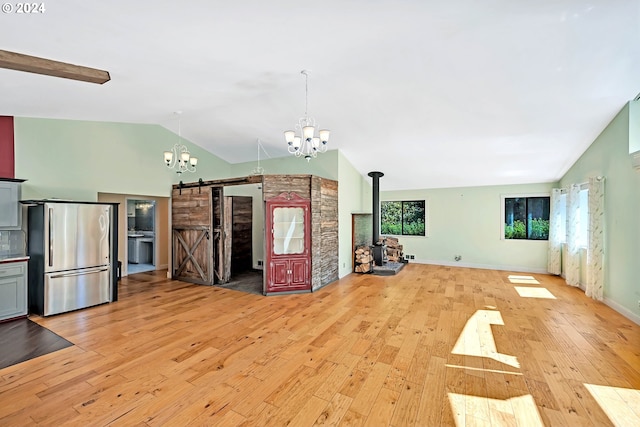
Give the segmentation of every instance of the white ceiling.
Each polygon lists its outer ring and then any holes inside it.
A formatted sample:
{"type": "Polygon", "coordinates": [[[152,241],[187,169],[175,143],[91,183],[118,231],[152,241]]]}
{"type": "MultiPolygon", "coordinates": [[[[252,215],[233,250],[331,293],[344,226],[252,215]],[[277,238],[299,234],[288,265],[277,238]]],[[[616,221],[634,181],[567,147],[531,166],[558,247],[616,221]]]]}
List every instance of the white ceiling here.
{"type": "Polygon", "coordinates": [[[375,169],[386,173],[380,184],[382,190],[449,187],[556,181],[566,172],[622,107],[640,91],[640,0],[325,0],[321,1],[195,0],[182,2],[159,0],[58,0],[45,2],[44,14],[0,13],[0,49],[107,70],[113,80],[100,85],[0,69],[0,115],[160,124],[177,133],[176,111],[182,110],[182,136],[232,163],[256,160],[256,141],[258,137],[272,158],[288,155],[282,134],[304,114],[304,69],[309,69],[309,114],[331,131],[330,149],[340,149],[363,175],[375,169]]]}

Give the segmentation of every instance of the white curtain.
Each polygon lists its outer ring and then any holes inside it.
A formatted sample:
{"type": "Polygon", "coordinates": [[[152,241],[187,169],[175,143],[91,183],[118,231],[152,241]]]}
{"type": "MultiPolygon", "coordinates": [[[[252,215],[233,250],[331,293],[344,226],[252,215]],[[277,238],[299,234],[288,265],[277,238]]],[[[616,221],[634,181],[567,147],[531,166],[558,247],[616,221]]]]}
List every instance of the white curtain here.
{"type": "Polygon", "coordinates": [[[569,189],[567,193],[566,231],[567,235],[567,258],[565,263],[566,271],[566,281],[568,285],[575,286],[579,286],[580,274],[579,234],[580,218],[579,212],[580,204],[580,187],[577,185],[572,185],[569,189]]]}
{"type": "Polygon", "coordinates": [[[599,300],[603,300],[604,274],[604,177],[594,177],[589,179],[588,201],[589,211],[589,227],[587,257],[587,274],[586,295],[594,299],[599,300]]]}
{"type": "Polygon", "coordinates": [[[561,235],[562,226],[561,222],[563,217],[560,204],[561,190],[559,189],[552,189],[550,200],[550,222],[549,229],[548,252],[548,263],[547,270],[550,274],[559,275],[561,274],[561,246],[565,236],[561,235]]]}

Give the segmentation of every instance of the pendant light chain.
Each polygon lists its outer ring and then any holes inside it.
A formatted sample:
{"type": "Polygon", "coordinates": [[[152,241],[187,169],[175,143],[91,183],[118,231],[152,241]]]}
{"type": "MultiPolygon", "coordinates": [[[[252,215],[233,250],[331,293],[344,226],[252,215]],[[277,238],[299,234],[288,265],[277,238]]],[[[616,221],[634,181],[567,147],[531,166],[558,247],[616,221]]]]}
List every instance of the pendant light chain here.
{"type": "Polygon", "coordinates": [[[302,72],[305,76],[305,117],[308,117],[308,74],[307,70],[303,70],[302,72]]]}

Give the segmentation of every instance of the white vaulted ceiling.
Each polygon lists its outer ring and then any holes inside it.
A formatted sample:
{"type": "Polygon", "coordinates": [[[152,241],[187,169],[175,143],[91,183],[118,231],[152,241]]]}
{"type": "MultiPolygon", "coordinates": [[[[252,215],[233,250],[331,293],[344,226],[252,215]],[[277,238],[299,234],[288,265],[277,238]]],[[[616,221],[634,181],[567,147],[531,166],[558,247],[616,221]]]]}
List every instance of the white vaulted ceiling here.
{"type": "Polygon", "coordinates": [[[640,2],[636,0],[454,0],[326,0],[322,1],[196,0],[184,2],[158,0],[114,1],[58,0],[45,3],[44,14],[0,13],[0,49],[107,70],[112,79],[103,86],[0,68],[0,115],[159,124],[175,132],[178,124],[173,111],[182,110],[182,136],[232,163],[256,160],[256,138],[260,139],[271,157],[288,156],[282,135],[304,112],[304,69],[309,69],[309,113],[332,132],[329,149],[340,149],[363,175],[372,170],[385,171],[383,190],[558,181],[624,105],[640,92],[640,2]]]}

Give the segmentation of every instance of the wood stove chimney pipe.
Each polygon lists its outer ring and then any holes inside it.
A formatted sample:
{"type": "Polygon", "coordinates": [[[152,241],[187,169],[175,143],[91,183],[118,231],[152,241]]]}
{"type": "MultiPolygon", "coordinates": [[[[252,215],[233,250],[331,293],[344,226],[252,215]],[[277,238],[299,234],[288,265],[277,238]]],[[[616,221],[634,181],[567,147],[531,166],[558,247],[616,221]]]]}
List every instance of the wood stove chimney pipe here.
{"type": "Polygon", "coordinates": [[[368,172],[368,176],[372,177],[373,190],[372,205],[372,210],[373,232],[372,236],[373,240],[372,244],[376,245],[380,239],[380,211],[379,188],[379,178],[385,175],[381,172],[377,171],[368,172]]]}

